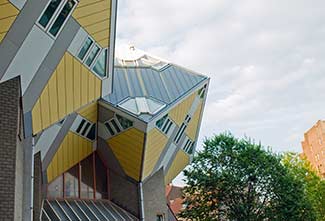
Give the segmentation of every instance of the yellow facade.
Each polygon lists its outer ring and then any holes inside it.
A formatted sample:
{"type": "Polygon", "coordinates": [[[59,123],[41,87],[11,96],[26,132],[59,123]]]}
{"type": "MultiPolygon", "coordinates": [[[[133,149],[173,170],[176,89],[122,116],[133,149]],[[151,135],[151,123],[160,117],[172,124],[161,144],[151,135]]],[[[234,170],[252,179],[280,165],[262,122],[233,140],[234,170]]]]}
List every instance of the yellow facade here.
{"type": "Polygon", "coordinates": [[[151,174],[152,171],[157,162],[158,161],[161,154],[168,141],[168,138],[157,129],[155,128],[148,132],[146,142],[144,157],[143,173],[142,179],[144,179],[151,174]]]}
{"type": "Polygon", "coordinates": [[[202,110],[203,104],[203,102],[201,101],[196,110],[192,118],[185,131],[186,135],[193,141],[197,139],[196,138],[197,131],[199,128],[199,123],[202,110]]]}
{"type": "Polygon", "coordinates": [[[101,80],[93,74],[80,62],[68,53],[65,54],[61,61],[49,80],[32,110],[33,133],[36,134],[47,127],[63,118],[67,115],[77,110],[81,107],[97,99],[101,96],[101,80]]]}
{"type": "Polygon", "coordinates": [[[179,150],[176,155],[176,156],[169,169],[166,175],[165,176],[165,183],[166,185],[170,183],[185,167],[189,164],[190,160],[189,156],[182,150],[179,150]]]}
{"type": "Polygon", "coordinates": [[[12,24],[16,18],[19,12],[19,10],[8,0],[0,0],[0,44],[1,42],[10,28],[12,24]]]}
{"type": "Polygon", "coordinates": [[[88,105],[78,112],[79,115],[80,113],[80,115],[93,123],[96,123],[97,121],[97,115],[98,117],[97,108],[97,102],[94,102],[88,105]]]}
{"type": "Polygon", "coordinates": [[[182,102],[179,104],[169,112],[169,117],[179,126],[182,124],[189,110],[190,109],[193,102],[197,94],[197,92],[196,92],[192,94],[182,102]]]}
{"type": "Polygon", "coordinates": [[[108,144],[111,148],[114,154],[127,175],[138,181],[139,181],[140,177],[142,157],[144,141],[144,133],[138,129],[132,128],[125,131],[118,135],[111,138],[107,141],[108,144]]]}
{"type": "Polygon", "coordinates": [[[94,38],[96,42],[100,44],[100,46],[104,48],[108,47],[109,43],[110,29],[110,18],[111,14],[110,12],[111,4],[111,0],[101,0],[97,1],[89,0],[81,0],[77,7],[73,13],[73,16],[86,31],[94,38]]]}
{"type": "Polygon", "coordinates": [[[49,183],[57,177],[69,169],[88,156],[93,152],[92,142],[88,141],[88,140],[77,135],[71,132],[67,134],[53,158],[47,169],[47,173],[48,183],[49,183]]]}

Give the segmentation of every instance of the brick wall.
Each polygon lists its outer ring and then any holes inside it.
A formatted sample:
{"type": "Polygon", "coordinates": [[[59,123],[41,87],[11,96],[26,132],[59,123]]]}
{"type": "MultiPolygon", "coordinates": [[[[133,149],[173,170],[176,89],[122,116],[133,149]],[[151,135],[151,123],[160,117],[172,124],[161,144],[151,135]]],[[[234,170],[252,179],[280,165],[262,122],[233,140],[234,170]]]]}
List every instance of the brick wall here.
{"type": "MultiPolygon", "coordinates": [[[[0,220],[21,220],[22,213],[21,202],[14,201],[21,198],[15,192],[22,192],[23,182],[19,177],[20,182],[16,183],[16,173],[20,174],[16,165],[16,156],[22,156],[17,152],[17,148],[22,148],[20,144],[20,139],[18,139],[18,133],[22,130],[18,129],[22,126],[20,120],[20,99],[21,95],[20,88],[20,77],[15,78],[7,81],[0,84],[0,200],[0,220]]],[[[19,152],[23,150],[18,149],[19,152]]]]}
{"type": "Polygon", "coordinates": [[[34,198],[33,207],[33,220],[39,220],[42,203],[42,178],[41,159],[41,153],[39,152],[34,155],[34,183],[33,188],[34,186],[33,193],[33,200],[34,198]]]}

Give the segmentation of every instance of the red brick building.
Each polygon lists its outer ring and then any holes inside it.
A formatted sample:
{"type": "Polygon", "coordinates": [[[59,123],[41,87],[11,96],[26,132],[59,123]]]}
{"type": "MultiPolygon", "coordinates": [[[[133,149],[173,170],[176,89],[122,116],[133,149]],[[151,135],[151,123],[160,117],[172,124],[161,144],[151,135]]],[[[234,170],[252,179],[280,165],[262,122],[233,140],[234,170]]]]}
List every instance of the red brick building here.
{"type": "Polygon", "coordinates": [[[315,169],[320,176],[325,177],[325,121],[319,120],[317,123],[304,134],[304,139],[302,143],[303,154],[315,169]]]}

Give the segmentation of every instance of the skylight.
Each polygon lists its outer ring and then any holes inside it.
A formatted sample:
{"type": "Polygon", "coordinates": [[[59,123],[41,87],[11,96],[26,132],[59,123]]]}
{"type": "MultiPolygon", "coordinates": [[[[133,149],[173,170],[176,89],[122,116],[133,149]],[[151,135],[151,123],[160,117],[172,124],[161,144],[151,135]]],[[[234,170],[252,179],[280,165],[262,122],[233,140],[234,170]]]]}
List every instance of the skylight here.
{"type": "Polygon", "coordinates": [[[118,106],[119,106],[127,110],[128,111],[133,113],[137,115],[144,114],[148,114],[152,115],[156,113],[164,107],[166,106],[164,103],[154,100],[150,98],[142,97],[136,97],[134,98],[129,98],[128,100],[124,101],[121,102],[118,106]]]}

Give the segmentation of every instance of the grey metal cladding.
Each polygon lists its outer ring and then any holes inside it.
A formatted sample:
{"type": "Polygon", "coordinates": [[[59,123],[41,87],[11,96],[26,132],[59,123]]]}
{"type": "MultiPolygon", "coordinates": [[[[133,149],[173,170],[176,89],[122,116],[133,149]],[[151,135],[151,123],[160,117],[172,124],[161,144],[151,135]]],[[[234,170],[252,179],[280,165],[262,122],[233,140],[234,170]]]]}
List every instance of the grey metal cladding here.
{"type": "Polygon", "coordinates": [[[18,46],[22,44],[25,39],[33,26],[46,5],[47,5],[48,1],[40,0],[34,0],[32,1],[27,1],[25,5],[18,15],[15,21],[12,25],[12,26],[8,32],[6,38],[9,38],[14,44],[18,46]]]}
{"type": "Polygon", "coordinates": [[[14,57],[35,23],[39,16],[42,11],[47,4],[48,1],[36,0],[31,1],[27,1],[22,9],[16,18],[11,27],[2,41],[0,45],[0,79],[2,78],[11,62],[14,57]]]}
{"type": "Polygon", "coordinates": [[[24,131],[25,137],[29,137],[32,136],[32,117],[31,112],[26,112],[28,113],[24,113],[24,131]]]}
{"type": "Polygon", "coordinates": [[[45,156],[43,162],[42,166],[43,164],[42,170],[46,170],[51,161],[58,149],[68,132],[69,132],[70,128],[74,121],[77,116],[77,114],[75,113],[71,113],[73,114],[68,115],[65,120],[60,130],[51,146],[45,156]]]}
{"type": "Polygon", "coordinates": [[[130,85],[133,91],[133,95],[136,97],[140,97],[145,95],[144,94],[141,88],[141,85],[137,76],[136,70],[133,68],[131,69],[126,70],[129,72],[128,75],[127,75],[130,81],[130,85]]]}
{"type": "Polygon", "coordinates": [[[9,39],[5,37],[0,44],[0,80],[1,80],[11,62],[14,57],[19,49],[19,47],[12,43],[9,39]]]}
{"type": "Polygon", "coordinates": [[[63,56],[80,27],[80,25],[76,22],[74,18],[70,17],[49,52],[43,61],[40,67],[34,76],[25,93],[23,97],[24,112],[31,111],[36,102],[51,76],[54,71],[61,60],[63,56]]]}

